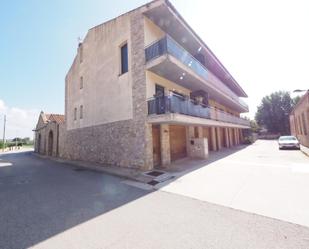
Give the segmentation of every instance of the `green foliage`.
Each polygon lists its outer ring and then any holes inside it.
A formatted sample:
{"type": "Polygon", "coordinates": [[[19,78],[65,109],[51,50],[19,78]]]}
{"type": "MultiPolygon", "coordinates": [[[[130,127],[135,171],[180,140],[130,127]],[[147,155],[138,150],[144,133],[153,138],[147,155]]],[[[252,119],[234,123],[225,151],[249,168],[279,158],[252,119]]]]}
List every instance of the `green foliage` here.
{"type": "Polygon", "coordinates": [[[29,137],[21,138],[17,137],[11,140],[11,142],[15,144],[15,143],[19,145],[18,146],[26,145],[30,145],[33,144],[33,140],[32,142],[29,137]]]}
{"type": "Polygon", "coordinates": [[[255,119],[258,125],[266,127],[269,132],[274,133],[286,134],[290,134],[289,119],[289,115],[295,103],[288,92],[283,91],[279,91],[271,94],[272,95],[265,96],[262,100],[262,102],[258,108],[257,112],[255,116],[255,119]]]}
{"type": "Polygon", "coordinates": [[[301,96],[297,96],[293,98],[293,107],[298,103],[301,98],[301,96]]]}
{"type": "Polygon", "coordinates": [[[251,131],[255,133],[259,133],[259,132],[261,129],[261,127],[259,126],[255,120],[250,120],[250,123],[251,131]]]}
{"type": "MultiPolygon", "coordinates": [[[[3,143],[4,142],[0,141],[0,149],[3,149],[3,143]]],[[[5,147],[7,147],[6,145],[5,147]]]]}
{"type": "Polygon", "coordinates": [[[246,136],[248,137],[244,137],[243,144],[251,144],[255,141],[254,140],[252,136],[246,136]]]}

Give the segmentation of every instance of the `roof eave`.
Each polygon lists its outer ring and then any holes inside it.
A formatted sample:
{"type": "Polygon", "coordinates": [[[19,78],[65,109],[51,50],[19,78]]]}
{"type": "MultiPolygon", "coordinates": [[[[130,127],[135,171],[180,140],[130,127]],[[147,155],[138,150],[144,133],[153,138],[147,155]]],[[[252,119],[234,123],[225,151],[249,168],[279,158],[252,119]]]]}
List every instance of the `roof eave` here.
{"type": "Polygon", "coordinates": [[[199,36],[191,27],[186,21],[172,4],[169,0],[165,0],[166,5],[171,9],[174,13],[186,26],[193,34],[199,41],[209,52],[213,57],[218,64],[231,78],[234,84],[239,91],[239,97],[248,97],[247,93],[243,90],[243,89],[233,77],[220,61],[212,51],[206,44],[199,36]]]}

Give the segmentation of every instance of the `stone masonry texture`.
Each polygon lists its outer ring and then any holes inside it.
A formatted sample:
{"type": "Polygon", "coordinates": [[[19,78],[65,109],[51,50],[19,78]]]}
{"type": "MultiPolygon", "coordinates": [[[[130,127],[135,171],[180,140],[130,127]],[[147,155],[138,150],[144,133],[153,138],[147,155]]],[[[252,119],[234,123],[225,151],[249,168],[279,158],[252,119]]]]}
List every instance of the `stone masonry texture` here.
{"type": "Polygon", "coordinates": [[[143,17],[139,9],[130,13],[130,24],[131,28],[130,32],[131,40],[131,63],[130,68],[132,76],[133,115],[133,119],[77,129],[70,130],[60,129],[61,138],[59,143],[60,149],[60,157],[76,160],[95,162],[120,166],[144,169],[149,169],[153,166],[152,151],[152,146],[151,125],[147,124],[146,78],[145,71],[144,40],[144,22],[143,17]]]}

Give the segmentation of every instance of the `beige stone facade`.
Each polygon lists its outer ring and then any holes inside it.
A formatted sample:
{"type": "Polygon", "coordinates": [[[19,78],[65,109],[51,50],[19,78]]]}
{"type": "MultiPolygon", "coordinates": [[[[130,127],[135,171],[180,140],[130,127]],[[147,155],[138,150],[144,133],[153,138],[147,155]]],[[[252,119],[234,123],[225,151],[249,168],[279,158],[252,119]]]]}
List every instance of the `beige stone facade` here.
{"type": "Polygon", "coordinates": [[[166,0],[157,0],[90,29],[83,41],[78,47],[77,54],[65,79],[65,123],[44,122],[41,115],[36,130],[36,152],[76,160],[87,161],[148,170],[154,167],[168,167],[173,161],[186,157],[207,158],[210,152],[240,144],[243,138],[242,130],[249,127],[248,121],[240,118],[240,114],[249,110],[240,98],[248,96],[204,43],[185,22],[173,6],[166,0]],[[123,45],[127,45],[128,70],[123,74],[123,45]],[[51,131],[54,137],[52,147],[48,139],[51,131]]]}
{"type": "Polygon", "coordinates": [[[34,150],[38,153],[56,157],[61,156],[60,153],[63,149],[64,138],[63,135],[65,132],[64,115],[54,114],[46,114],[41,111],[36,128],[34,129],[35,133],[35,146],[34,150]]]}
{"type": "Polygon", "coordinates": [[[307,91],[302,97],[298,103],[294,108],[290,115],[290,124],[291,134],[297,137],[302,145],[309,147],[309,91],[307,91]]]}

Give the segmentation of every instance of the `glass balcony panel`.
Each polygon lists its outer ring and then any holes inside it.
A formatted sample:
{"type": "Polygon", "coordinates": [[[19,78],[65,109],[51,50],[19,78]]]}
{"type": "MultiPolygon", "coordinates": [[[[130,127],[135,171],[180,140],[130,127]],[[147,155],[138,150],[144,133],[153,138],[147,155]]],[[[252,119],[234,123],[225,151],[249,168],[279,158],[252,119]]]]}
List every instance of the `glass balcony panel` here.
{"type": "Polygon", "coordinates": [[[222,111],[199,104],[195,103],[190,99],[187,99],[181,96],[176,95],[172,95],[168,96],[148,99],[148,114],[151,115],[170,113],[177,113],[197,117],[214,120],[236,124],[239,124],[249,126],[249,121],[238,117],[236,117],[222,111]]]}
{"type": "Polygon", "coordinates": [[[146,63],[164,54],[169,54],[171,55],[180,61],[185,65],[190,68],[202,78],[215,84],[218,89],[222,89],[227,95],[238,103],[242,106],[248,109],[248,106],[243,100],[239,99],[237,95],[229,88],[223,83],[203,65],[179,44],[169,36],[165,36],[165,37],[156,42],[148,46],[145,50],[146,63]]]}

